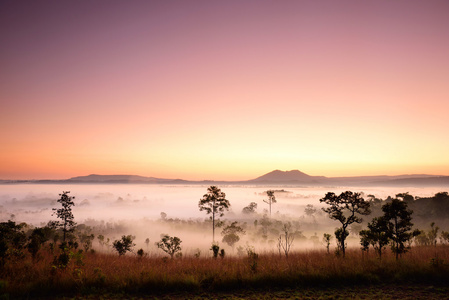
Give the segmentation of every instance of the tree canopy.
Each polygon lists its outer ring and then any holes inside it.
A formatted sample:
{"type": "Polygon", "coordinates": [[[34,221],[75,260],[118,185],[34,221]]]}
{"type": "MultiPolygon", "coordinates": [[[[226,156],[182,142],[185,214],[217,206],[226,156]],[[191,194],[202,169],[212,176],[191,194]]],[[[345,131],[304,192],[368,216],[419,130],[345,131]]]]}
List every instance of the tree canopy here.
{"type": "Polygon", "coordinates": [[[75,197],[67,195],[71,192],[69,191],[63,191],[63,193],[58,195],[61,197],[57,200],[63,207],[58,209],[53,208],[54,214],[62,221],[55,221],[50,223],[57,228],[61,228],[63,232],[63,242],[67,241],[66,240],[66,236],[67,232],[73,231],[76,224],[74,220],[74,216],[72,212],[72,206],[76,205],[72,202],[75,197]]]}
{"type": "Polygon", "coordinates": [[[360,193],[355,193],[350,191],[346,191],[338,195],[332,192],[328,192],[320,201],[330,206],[321,209],[328,214],[330,218],[340,222],[342,226],[336,230],[335,234],[342,252],[343,256],[345,256],[345,240],[349,233],[347,230],[348,226],[353,223],[361,223],[363,219],[357,215],[366,215],[370,214],[370,204],[362,198],[360,193]]]}
{"type": "Polygon", "coordinates": [[[215,239],[215,217],[216,213],[220,217],[224,215],[224,211],[229,210],[230,202],[226,198],[226,194],[220,190],[217,186],[211,186],[207,189],[207,193],[203,195],[198,204],[200,212],[201,211],[205,210],[207,214],[212,214],[211,219],[212,219],[213,233],[213,242],[215,239]]]}

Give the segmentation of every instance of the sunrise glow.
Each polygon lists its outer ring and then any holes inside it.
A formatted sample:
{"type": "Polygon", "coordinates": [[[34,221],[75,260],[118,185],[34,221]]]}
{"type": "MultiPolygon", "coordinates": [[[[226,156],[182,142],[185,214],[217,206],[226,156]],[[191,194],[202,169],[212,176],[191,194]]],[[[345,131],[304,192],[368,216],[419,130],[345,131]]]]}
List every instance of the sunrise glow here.
{"type": "Polygon", "coordinates": [[[0,179],[60,179],[89,174],[134,174],[164,178],[231,180],[251,179],[275,169],[298,169],[308,174],[328,176],[422,174],[449,175],[449,58],[449,1],[407,1],[396,1],[49,1],[6,1],[0,4],[0,133],[0,179]]]}

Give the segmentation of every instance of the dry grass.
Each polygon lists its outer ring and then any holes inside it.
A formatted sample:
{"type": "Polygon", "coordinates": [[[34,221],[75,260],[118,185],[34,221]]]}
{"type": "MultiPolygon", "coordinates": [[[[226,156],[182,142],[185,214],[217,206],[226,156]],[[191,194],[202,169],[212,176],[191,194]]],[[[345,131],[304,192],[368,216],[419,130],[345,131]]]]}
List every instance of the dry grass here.
{"type": "Polygon", "coordinates": [[[40,258],[34,263],[29,256],[17,261],[8,261],[0,271],[2,285],[0,295],[5,294],[16,297],[26,297],[56,295],[78,295],[101,294],[105,292],[136,294],[156,294],[165,292],[182,291],[198,292],[235,291],[244,289],[267,290],[304,287],[321,287],[390,284],[408,284],[425,283],[435,285],[449,285],[449,247],[414,247],[397,262],[388,250],[380,261],[372,251],[363,254],[357,249],[348,250],[346,258],[337,257],[332,254],[328,255],[323,251],[312,251],[292,253],[287,259],[276,254],[259,254],[258,259],[231,257],[222,259],[186,257],[173,260],[156,256],[139,258],[131,255],[122,257],[109,254],[88,253],[84,255],[83,265],[77,266],[74,258],[66,270],[55,270],[52,266],[54,255],[47,251],[41,251],[40,258]]]}

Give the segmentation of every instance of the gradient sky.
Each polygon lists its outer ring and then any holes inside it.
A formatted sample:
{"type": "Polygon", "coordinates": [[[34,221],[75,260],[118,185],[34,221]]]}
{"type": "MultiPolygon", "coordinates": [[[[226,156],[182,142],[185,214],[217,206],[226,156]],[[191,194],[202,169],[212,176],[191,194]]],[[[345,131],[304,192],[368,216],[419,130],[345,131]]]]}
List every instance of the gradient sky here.
{"type": "Polygon", "coordinates": [[[0,179],[56,179],[89,174],[134,174],[167,178],[230,180],[252,179],[275,169],[298,169],[311,175],[338,176],[420,173],[449,175],[449,1],[378,0],[368,1],[113,1],[2,1],[0,8],[0,179]]]}

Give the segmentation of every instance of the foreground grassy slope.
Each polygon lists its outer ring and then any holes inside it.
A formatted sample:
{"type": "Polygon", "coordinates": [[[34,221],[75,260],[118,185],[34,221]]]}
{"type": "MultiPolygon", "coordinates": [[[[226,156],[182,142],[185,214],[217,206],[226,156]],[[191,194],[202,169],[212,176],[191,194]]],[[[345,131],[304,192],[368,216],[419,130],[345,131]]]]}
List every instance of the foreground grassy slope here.
{"type": "Polygon", "coordinates": [[[257,256],[229,257],[222,259],[187,257],[172,260],[156,256],[139,258],[131,255],[122,257],[109,254],[87,253],[82,257],[73,257],[67,268],[63,270],[54,267],[53,261],[55,254],[42,250],[40,256],[34,263],[28,255],[23,259],[7,262],[1,269],[1,280],[0,295],[13,297],[40,297],[64,295],[70,296],[79,295],[101,295],[105,293],[120,295],[162,295],[170,292],[174,297],[178,292],[195,294],[232,292],[237,293],[248,290],[257,291],[266,291],[287,290],[299,292],[305,289],[316,290],[361,286],[370,287],[420,285],[429,285],[443,288],[449,286],[449,247],[444,246],[435,247],[415,247],[397,262],[389,251],[381,261],[371,252],[363,254],[359,249],[349,250],[345,259],[320,251],[299,252],[290,254],[288,259],[277,254],[261,254],[257,256]]]}

